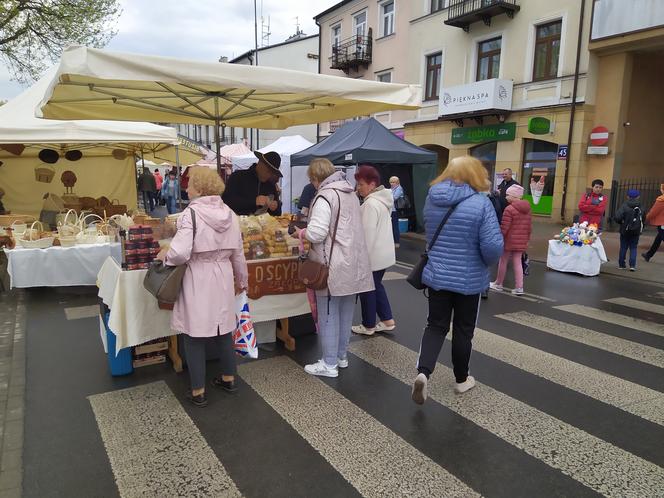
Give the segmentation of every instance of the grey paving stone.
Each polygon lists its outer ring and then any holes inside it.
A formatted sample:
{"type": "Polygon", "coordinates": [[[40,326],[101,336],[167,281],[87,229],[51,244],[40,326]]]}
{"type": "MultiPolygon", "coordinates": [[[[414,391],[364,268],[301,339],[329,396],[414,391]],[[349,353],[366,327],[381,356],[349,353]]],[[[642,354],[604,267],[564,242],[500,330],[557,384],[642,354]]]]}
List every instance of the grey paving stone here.
{"type": "Polygon", "coordinates": [[[1,471],[18,470],[22,468],[22,450],[9,450],[3,452],[0,458],[1,466],[1,471]]]}
{"type": "Polygon", "coordinates": [[[21,498],[22,496],[22,489],[19,487],[16,488],[4,490],[0,490],[0,498],[21,498]]]}
{"type": "Polygon", "coordinates": [[[11,489],[20,488],[22,484],[22,470],[9,470],[0,472],[0,490],[7,490],[11,489]]]}

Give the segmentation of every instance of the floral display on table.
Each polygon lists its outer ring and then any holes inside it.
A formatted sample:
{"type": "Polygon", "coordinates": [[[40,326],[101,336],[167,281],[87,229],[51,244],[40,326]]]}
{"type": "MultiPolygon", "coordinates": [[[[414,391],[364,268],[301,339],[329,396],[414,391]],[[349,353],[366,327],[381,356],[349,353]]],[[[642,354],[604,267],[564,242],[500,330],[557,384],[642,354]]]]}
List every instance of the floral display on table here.
{"type": "Polygon", "coordinates": [[[586,222],[581,223],[574,223],[572,226],[563,228],[560,233],[553,237],[562,243],[576,246],[591,245],[598,237],[598,228],[596,224],[589,224],[586,222]]]}

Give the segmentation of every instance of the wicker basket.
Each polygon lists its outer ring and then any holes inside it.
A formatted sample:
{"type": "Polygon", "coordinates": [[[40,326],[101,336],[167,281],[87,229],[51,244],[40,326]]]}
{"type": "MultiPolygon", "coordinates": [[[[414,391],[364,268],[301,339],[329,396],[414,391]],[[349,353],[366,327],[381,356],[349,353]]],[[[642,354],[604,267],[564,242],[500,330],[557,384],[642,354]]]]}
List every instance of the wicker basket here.
{"type": "Polygon", "coordinates": [[[8,214],[4,215],[0,215],[0,226],[4,227],[8,227],[13,225],[17,223],[24,224],[30,222],[30,223],[35,220],[34,216],[27,215],[13,214],[8,214]]]}
{"type": "Polygon", "coordinates": [[[56,216],[57,224],[57,229],[61,242],[64,237],[70,237],[75,239],[76,235],[81,231],[81,220],[73,209],[69,209],[64,216],[60,218],[60,215],[56,216]]]}
{"type": "Polygon", "coordinates": [[[61,247],[72,247],[76,245],[77,244],[77,240],[76,236],[59,236],[58,238],[61,247]]]}
{"type": "Polygon", "coordinates": [[[55,238],[54,236],[42,236],[44,228],[42,223],[38,221],[32,222],[31,228],[24,233],[21,238],[18,239],[18,243],[25,248],[30,248],[45,249],[53,245],[55,238]],[[39,229],[34,228],[39,225],[39,229]]]}

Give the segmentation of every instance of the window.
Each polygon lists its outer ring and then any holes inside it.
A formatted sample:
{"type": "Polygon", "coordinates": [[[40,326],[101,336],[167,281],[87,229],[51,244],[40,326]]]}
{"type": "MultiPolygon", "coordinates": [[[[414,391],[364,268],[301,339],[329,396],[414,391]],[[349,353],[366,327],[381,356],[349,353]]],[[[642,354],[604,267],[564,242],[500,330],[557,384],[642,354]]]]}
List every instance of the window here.
{"type": "Polygon", "coordinates": [[[526,194],[523,198],[531,203],[533,214],[551,215],[557,156],[558,144],[540,140],[524,139],[524,156],[523,171],[521,183],[526,190],[526,194]]]}
{"type": "Polygon", "coordinates": [[[332,46],[334,47],[338,47],[341,41],[341,24],[337,24],[331,28],[331,38],[332,46]]]}
{"type": "Polygon", "coordinates": [[[478,159],[483,165],[487,171],[489,178],[493,185],[493,190],[497,189],[498,182],[496,182],[495,171],[497,152],[497,142],[489,142],[472,147],[469,152],[471,156],[478,159]]]}
{"type": "Polygon", "coordinates": [[[440,51],[439,53],[433,54],[426,57],[426,73],[425,96],[425,100],[434,100],[439,98],[439,91],[442,61],[442,54],[440,51]]]}
{"type": "Polygon", "coordinates": [[[391,83],[392,81],[392,73],[390,72],[383,72],[385,73],[378,74],[377,77],[377,81],[387,83],[391,83]]]}
{"type": "Polygon", "coordinates": [[[536,27],[536,37],[534,58],[533,81],[549,79],[557,77],[560,48],[562,20],[552,22],[542,25],[536,27]]]}
{"type": "Polygon", "coordinates": [[[394,23],[395,19],[394,17],[395,13],[395,4],[393,0],[384,3],[380,6],[381,18],[381,22],[382,36],[388,36],[394,33],[395,29],[394,23]]]}
{"type": "Polygon", "coordinates": [[[447,7],[447,0],[431,0],[431,13],[433,13],[437,11],[439,11],[447,7]]]}
{"type": "Polygon", "coordinates": [[[363,38],[366,32],[367,20],[367,12],[365,11],[354,16],[354,31],[356,35],[363,38]]]}
{"type": "Polygon", "coordinates": [[[501,51],[501,44],[502,40],[500,37],[489,40],[483,41],[478,44],[478,59],[476,81],[498,78],[499,74],[501,51]]]}

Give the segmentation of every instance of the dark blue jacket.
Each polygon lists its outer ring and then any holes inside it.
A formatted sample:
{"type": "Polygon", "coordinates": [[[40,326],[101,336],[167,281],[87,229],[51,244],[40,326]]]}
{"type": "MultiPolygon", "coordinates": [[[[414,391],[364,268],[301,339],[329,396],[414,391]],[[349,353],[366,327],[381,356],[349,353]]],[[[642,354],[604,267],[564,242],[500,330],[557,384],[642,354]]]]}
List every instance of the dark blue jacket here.
{"type": "Polygon", "coordinates": [[[466,295],[478,294],[488,288],[489,278],[488,266],[497,262],[503,251],[503,239],[493,205],[487,196],[479,194],[467,184],[460,184],[450,181],[444,181],[431,187],[424,208],[424,217],[427,241],[428,244],[442,219],[453,204],[460,203],[449,219],[429,253],[429,260],[423,272],[423,283],[432,289],[451,291],[466,295]]]}

